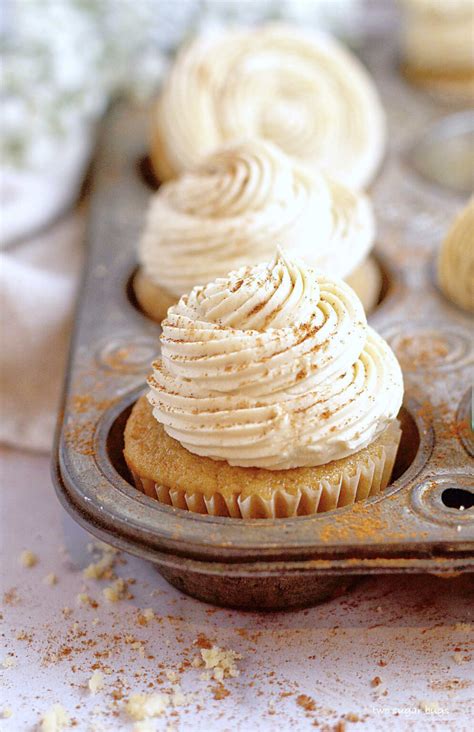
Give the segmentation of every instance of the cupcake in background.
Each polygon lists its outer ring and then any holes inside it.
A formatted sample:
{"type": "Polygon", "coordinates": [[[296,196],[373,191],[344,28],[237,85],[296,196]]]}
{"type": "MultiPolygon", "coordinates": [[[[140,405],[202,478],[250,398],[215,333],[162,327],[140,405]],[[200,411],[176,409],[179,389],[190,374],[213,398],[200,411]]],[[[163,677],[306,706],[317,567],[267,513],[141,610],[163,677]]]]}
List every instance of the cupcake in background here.
{"type": "Polygon", "coordinates": [[[474,101],[474,0],[401,0],[402,15],[401,50],[405,73],[411,82],[458,102],[474,101]]]}
{"type": "Polygon", "coordinates": [[[474,195],[467,205],[455,220],[441,246],[438,261],[438,282],[445,295],[453,302],[461,308],[474,313],[474,195]]]}
{"type": "Polygon", "coordinates": [[[313,266],[339,277],[353,277],[356,290],[369,310],[377,301],[381,285],[378,267],[367,257],[374,244],[375,226],[371,204],[366,196],[332,180],[325,175],[312,173],[268,142],[253,140],[230,145],[212,154],[196,168],[161,186],[151,200],[144,232],[139,245],[140,267],[134,281],[135,292],[142,309],[159,322],[164,318],[169,307],[194,286],[208,282],[242,266],[272,260],[278,244],[286,248],[289,254],[300,257],[313,266]]]}
{"type": "Polygon", "coordinates": [[[404,394],[400,366],[386,342],[368,326],[361,303],[347,284],[319,273],[279,252],[271,263],[242,268],[203,287],[196,287],[168,311],[161,338],[161,359],[154,363],[148,393],[137,401],[126,425],[124,456],[138,488],[162,502],[191,511],[240,518],[265,518],[307,515],[351,504],[383,491],[390,480],[401,434],[397,418],[404,394]]]}
{"type": "Polygon", "coordinates": [[[227,31],[198,37],[179,53],[165,82],[154,111],[152,125],[152,163],[159,180],[164,181],[196,165],[208,154],[226,143],[245,138],[260,137],[271,141],[288,154],[313,169],[326,171],[338,181],[356,188],[364,188],[371,182],[383,156],[385,141],[385,119],[376,89],[368,73],[356,58],[335,40],[323,34],[280,24],[258,28],[227,31]]]}

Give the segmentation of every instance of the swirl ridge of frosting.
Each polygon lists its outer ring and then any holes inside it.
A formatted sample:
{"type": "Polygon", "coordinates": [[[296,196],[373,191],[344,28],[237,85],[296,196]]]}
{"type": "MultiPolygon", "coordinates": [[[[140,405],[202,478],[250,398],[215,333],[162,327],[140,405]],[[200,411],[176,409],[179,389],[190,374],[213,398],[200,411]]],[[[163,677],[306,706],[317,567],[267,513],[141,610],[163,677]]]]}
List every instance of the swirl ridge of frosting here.
{"type": "Polygon", "coordinates": [[[273,259],[278,243],[290,253],[336,276],[346,277],[362,262],[373,245],[375,226],[371,204],[366,196],[331,180],[324,175],[312,173],[286,155],[271,143],[256,139],[228,145],[212,154],[192,170],[163,185],[152,198],[139,248],[140,262],[150,280],[163,287],[177,298],[197,285],[207,282],[244,265],[273,259]]]}
{"type": "Polygon", "coordinates": [[[251,30],[236,30],[198,37],[180,52],[166,81],[155,110],[152,151],[153,162],[160,178],[165,180],[198,163],[203,156],[225,143],[244,138],[259,137],[272,141],[287,153],[314,169],[327,170],[337,181],[362,189],[370,182],[382,158],[385,142],[385,119],[377,92],[366,70],[352,54],[330,37],[281,24],[274,24],[251,30]]]}
{"type": "Polygon", "coordinates": [[[243,268],[202,287],[197,287],[169,310],[167,319],[162,323],[162,358],[154,363],[148,396],[155,418],[162,423],[167,433],[193,453],[245,467],[258,467],[272,470],[319,465],[354,454],[377,438],[399,412],[403,394],[403,382],[398,362],[386,342],[368,326],[362,306],[354,292],[344,282],[332,279],[288,258],[280,251],[272,263],[243,268]]]}

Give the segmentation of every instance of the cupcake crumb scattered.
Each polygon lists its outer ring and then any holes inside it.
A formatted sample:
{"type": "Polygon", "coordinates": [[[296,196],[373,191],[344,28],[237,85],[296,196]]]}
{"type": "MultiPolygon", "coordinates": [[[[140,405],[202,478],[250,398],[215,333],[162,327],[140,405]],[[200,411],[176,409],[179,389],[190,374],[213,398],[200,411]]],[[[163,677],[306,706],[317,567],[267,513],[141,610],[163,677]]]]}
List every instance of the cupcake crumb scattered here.
{"type": "Polygon", "coordinates": [[[54,704],[44,715],[41,720],[40,727],[41,732],[59,732],[69,725],[70,721],[69,715],[61,704],[54,704]]]}
{"type": "Polygon", "coordinates": [[[212,677],[217,681],[221,681],[225,678],[230,677],[235,677],[239,676],[240,672],[236,665],[236,661],[242,658],[241,654],[229,649],[230,650],[223,649],[217,646],[213,646],[210,648],[200,648],[201,656],[205,669],[212,671],[212,677]]]}
{"type": "Polygon", "coordinates": [[[43,580],[44,584],[51,586],[57,585],[58,579],[55,573],[50,573],[44,577],[43,580]]]}
{"type": "Polygon", "coordinates": [[[132,599],[132,595],[128,592],[128,585],[126,581],[122,578],[117,578],[112,584],[108,586],[103,589],[103,596],[108,602],[115,603],[123,599],[132,599]]]}
{"type": "Polygon", "coordinates": [[[95,694],[104,687],[104,677],[103,673],[99,670],[95,670],[92,675],[88,681],[88,687],[92,694],[95,694]]]}
{"type": "Polygon", "coordinates": [[[4,707],[0,712],[0,718],[7,719],[11,717],[12,717],[13,713],[11,708],[7,707],[4,707]]]}
{"type": "Polygon", "coordinates": [[[90,563],[83,571],[83,575],[85,579],[101,580],[106,579],[110,580],[115,578],[114,568],[114,558],[112,554],[107,554],[94,563],[90,563]]]}
{"type": "Polygon", "coordinates": [[[2,663],[2,667],[5,669],[11,668],[15,666],[16,666],[16,661],[13,655],[9,654],[3,659],[2,663]]]}
{"type": "Polygon", "coordinates": [[[356,723],[361,721],[360,716],[352,712],[350,712],[344,715],[345,720],[352,723],[356,723]]]}
{"type": "Polygon", "coordinates": [[[439,713],[440,709],[438,702],[436,700],[432,701],[420,700],[418,703],[418,708],[423,712],[427,714],[435,714],[439,713]]]}
{"type": "Polygon", "coordinates": [[[170,683],[177,683],[179,679],[179,675],[178,674],[175,670],[171,669],[166,669],[165,672],[166,677],[170,683]]]}
{"type": "Polygon", "coordinates": [[[144,694],[137,693],[131,695],[125,706],[125,711],[130,718],[137,721],[145,720],[149,718],[161,716],[169,705],[170,697],[162,693],[144,694]]]}
{"type": "Polygon", "coordinates": [[[38,559],[37,555],[30,550],[23,550],[20,555],[20,562],[24,568],[32,568],[38,563],[38,559]]]}
{"type": "Polygon", "coordinates": [[[86,593],[85,592],[81,592],[76,596],[76,600],[78,604],[83,605],[87,605],[91,607],[96,608],[98,607],[98,603],[86,593]]]}

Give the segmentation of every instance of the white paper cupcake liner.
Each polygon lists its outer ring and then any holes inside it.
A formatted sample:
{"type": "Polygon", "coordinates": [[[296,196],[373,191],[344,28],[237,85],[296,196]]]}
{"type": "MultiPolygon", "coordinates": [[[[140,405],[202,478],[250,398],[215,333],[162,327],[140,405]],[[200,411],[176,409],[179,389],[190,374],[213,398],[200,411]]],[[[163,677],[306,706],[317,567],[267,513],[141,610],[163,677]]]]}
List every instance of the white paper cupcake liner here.
{"type": "Polygon", "coordinates": [[[134,482],[138,490],[162,503],[193,512],[207,515],[249,519],[258,518],[286,518],[319,513],[352,504],[378,494],[385,490],[390,481],[401,436],[401,431],[398,423],[390,427],[390,438],[378,446],[374,454],[363,456],[355,470],[353,466],[341,470],[338,476],[320,480],[318,485],[291,492],[278,489],[268,499],[256,494],[243,497],[239,494],[225,495],[216,492],[210,498],[201,493],[191,493],[181,489],[174,489],[159,485],[152,480],[141,476],[131,469],[134,482]]]}

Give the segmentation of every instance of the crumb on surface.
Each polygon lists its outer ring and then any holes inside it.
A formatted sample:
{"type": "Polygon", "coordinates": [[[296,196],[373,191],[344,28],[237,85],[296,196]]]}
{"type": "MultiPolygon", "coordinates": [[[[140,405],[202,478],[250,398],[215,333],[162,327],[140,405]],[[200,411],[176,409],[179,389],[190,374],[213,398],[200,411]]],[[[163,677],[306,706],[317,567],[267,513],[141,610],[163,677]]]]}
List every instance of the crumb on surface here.
{"type": "Polygon", "coordinates": [[[57,585],[58,579],[55,573],[50,573],[44,577],[43,580],[44,584],[51,586],[57,585]]]}
{"type": "Polygon", "coordinates": [[[418,706],[420,710],[427,714],[435,714],[439,712],[439,703],[435,700],[432,701],[428,700],[419,700],[418,706]]]}
{"type": "Polygon", "coordinates": [[[296,700],[297,705],[301,707],[307,711],[315,711],[316,707],[315,702],[313,698],[305,694],[299,694],[296,700]]]}
{"type": "Polygon", "coordinates": [[[160,693],[146,694],[137,693],[131,695],[125,706],[125,711],[130,718],[136,721],[140,721],[155,717],[162,715],[168,706],[170,700],[169,696],[160,693]]]}
{"type": "Polygon", "coordinates": [[[69,725],[70,719],[67,712],[61,704],[54,704],[43,716],[41,720],[40,727],[41,732],[59,732],[67,726],[69,725]]]}
{"type": "Polygon", "coordinates": [[[87,685],[92,694],[95,694],[104,687],[104,678],[103,673],[99,670],[95,670],[92,675],[89,679],[87,685]]]}
{"type": "Polygon", "coordinates": [[[90,563],[83,571],[83,575],[85,579],[101,580],[104,579],[115,579],[115,574],[113,570],[115,562],[113,554],[108,553],[96,562],[90,563]]]}
{"type": "Polygon", "coordinates": [[[352,712],[348,713],[344,715],[345,720],[352,723],[356,723],[361,721],[360,716],[352,712]]]}
{"type": "Polygon", "coordinates": [[[240,672],[236,665],[236,661],[242,658],[241,654],[229,649],[230,650],[223,649],[217,646],[213,646],[210,648],[201,648],[200,651],[205,669],[212,670],[212,676],[217,681],[221,681],[227,677],[235,677],[239,676],[240,672]]]}
{"type": "Polygon", "coordinates": [[[12,667],[16,665],[16,661],[13,655],[9,654],[3,659],[2,663],[2,667],[6,669],[12,667]]]}
{"type": "Polygon", "coordinates": [[[155,615],[153,609],[151,608],[146,608],[142,610],[141,611],[139,617],[139,622],[143,620],[146,623],[154,619],[155,615]]]}
{"type": "Polygon", "coordinates": [[[175,670],[171,669],[167,669],[166,668],[165,673],[167,680],[171,682],[172,683],[177,683],[179,679],[179,675],[178,674],[175,670]]]}
{"type": "Polygon", "coordinates": [[[8,707],[4,707],[0,712],[0,718],[6,719],[11,717],[13,714],[12,710],[8,707]]]}
{"type": "Polygon", "coordinates": [[[115,603],[123,599],[130,599],[131,597],[128,591],[128,586],[123,578],[117,578],[114,582],[103,589],[103,596],[108,602],[115,603]]]}
{"type": "Polygon", "coordinates": [[[32,568],[38,563],[38,559],[37,555],[30,550],[23,550],[20,555],[20,562],[24,568],[32,568]]]}
{"type": "Polygon", "coordinates": [[[84,592],[80,592],[76,597],[78,604],[83,605],[88,605],[95,608],[98,606],[96,601],[92,598],[86,593],[84,592]]]}
{"type": "Polygon", "coordinates": [[[133,732],[156,732],[156,724],[148,719],[144,720],[135,722],[132,728],[133,732]]]}

